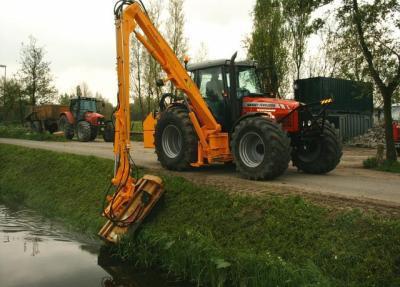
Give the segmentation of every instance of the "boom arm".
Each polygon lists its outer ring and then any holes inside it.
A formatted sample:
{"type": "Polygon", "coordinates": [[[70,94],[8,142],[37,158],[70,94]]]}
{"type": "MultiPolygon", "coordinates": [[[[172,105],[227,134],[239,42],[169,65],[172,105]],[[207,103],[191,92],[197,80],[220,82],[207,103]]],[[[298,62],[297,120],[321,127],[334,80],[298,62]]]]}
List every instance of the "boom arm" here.
{"type": "MultiPolygon", "coordinates": [[[[212,162],[213,156],[220,159],[222,154],[229,157],[229,143],[228,135],[221,132],[221,128],[210,111],[199,90],[171,48],[152,23],[144,9],[137,1],[122,1],[123,5],[127,5],[125,9],[122,5],[116,12],[116,25],[117,39],[119,100],[120,106],[117,115],[116,143],[114,151],[116,155],[123,154],[129,145],[129,134],[130,121],[129,117],[130,65],[130,35],[133,34],[138,39],[161,66],[167,75],[166,81],[171,81],[177,89],[182,91],[186,95],[185,101],[189,112],[189,116],[197,135],[199,139],[199,163],[203,163],[203,157],[212,162]],[[214,140],[209,139],[213,134],[214,140]]],[[[120,171],[116,180],[117,181],[124,177],[120,171]]]]}

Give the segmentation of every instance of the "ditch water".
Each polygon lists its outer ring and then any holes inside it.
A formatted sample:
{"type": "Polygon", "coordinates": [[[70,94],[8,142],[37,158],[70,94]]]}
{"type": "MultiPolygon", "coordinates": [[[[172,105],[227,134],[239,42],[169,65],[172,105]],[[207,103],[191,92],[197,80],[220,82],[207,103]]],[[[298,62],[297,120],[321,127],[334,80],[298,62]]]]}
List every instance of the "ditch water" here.
{"type": "Polygon", "coordinates": [[[31,286],[50,287],[66,287],[77,286],[88,287],[93,286],[122,287],[126,286],[133,287],[183,287],[184,285],[174,282],[155,272],[142,272],[121,266],[109,267],[102,267],[97,264],[97,259],[100,243],[96,241],[88,242],[87,239],[81,240],[74,235],[63,230],[50,221],[29,210],[12,210],[0,204],[0,287],[31,286]]]}

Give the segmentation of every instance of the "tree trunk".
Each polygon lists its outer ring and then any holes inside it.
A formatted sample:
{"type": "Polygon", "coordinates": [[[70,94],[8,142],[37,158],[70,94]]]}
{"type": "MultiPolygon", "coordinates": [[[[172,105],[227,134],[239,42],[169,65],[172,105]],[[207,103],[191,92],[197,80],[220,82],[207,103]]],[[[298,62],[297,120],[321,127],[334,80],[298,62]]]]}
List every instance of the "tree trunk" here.
{"type": "Polygon", "coordinates": [[[21,93],[19,96],[19,104],[20,118],[21,124],[23,127],[24,123],[24,116],[22,108],[22,104],[21,93]]]}
{"type": "Polygon", "coordinates": [[[386,91],[381,91],[384,101],[384,108],[385,128],[386,150],[386,159],[390,161],[395,161],[397,160],[397,156],[394,142],[393,133],[393,124],[391,108],[391,99],[392,95],[390,92],[386,91]]]}

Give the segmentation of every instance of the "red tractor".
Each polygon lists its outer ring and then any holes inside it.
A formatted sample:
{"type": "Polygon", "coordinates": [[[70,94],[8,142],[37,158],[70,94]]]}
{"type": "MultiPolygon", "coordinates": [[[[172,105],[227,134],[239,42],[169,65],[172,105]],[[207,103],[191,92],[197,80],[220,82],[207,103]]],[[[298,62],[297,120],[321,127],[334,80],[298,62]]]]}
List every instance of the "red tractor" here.
{"type": "Polygon", "coordinates": [[[394,121],[393,122],[393,134],[395,145],[398,155],[399,157],[400,155],[400,104],[394,104],[392,107],[392,116],[394,121]]]}
{"type": "Polygon", "coordinates": [[[68,139],[72,139],[76,133],[78,140],[83,142],[92,141],[96,138],[99,133],[103,133],[103,137],[106,142],[112,142],[114,139],[114,127],[112,121],[106,121],[102,114],[97,113],[97,106],[98,100],[93,98],[81,97],[71,99],[69,111],[62,112],[59,119],[59,130],[64,132],[65,137],[68,139]]]}
{"type": "MultiPolygon", "coordinates": [[[[256,63],[251,61],[235,62],[236,53],[230,60],[220,60],[190,65],[187,68],[206,105],[193,95],[186,97],[164,94],[160,101],[160,111],[156,118],[155,128],[145,126],[145,143],[154,143],[158,159],[163,167],[174,170],[182,170],[192,166],[200,166],[217,162],[234,162],[238,171],[246,178],[258,180],[275,178],[284,173],[290,160],[298,169],[310,174],[324,174],[334,169],[340,161],[342,154],[342,146],[334,128],[326,119],[326,110],[334,100],[328,99],[306,105],[296,101],[273,98],[262,90],[259,80],[256,63]],[[222,129],[222,133],[210,138],[209,143],[201,144],[201,138],[207,131],[205,126],[193,125],[191,120],[195,115],[199,117],[208,110],[222,129]],[[194,105],[196,99],[200,102],[199,108],[194,105]],[[205,151],[198,147],[209,146],[205,151]]],[[[147,121],[155,123],[150,114],[147,121]]]]}

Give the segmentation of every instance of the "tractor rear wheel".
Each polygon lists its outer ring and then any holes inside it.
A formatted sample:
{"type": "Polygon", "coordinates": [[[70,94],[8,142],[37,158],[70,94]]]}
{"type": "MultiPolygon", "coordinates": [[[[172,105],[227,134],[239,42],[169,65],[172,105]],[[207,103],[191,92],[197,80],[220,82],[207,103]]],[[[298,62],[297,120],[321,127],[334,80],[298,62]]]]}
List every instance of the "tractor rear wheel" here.
{"type": "Polygon", "coordinates": [[[113,122],[109,121],[105,123],[105,125],[103,133],[103,138],[105,142],[113,142],[114,140],[115,135],[114,130],[114,126],[113,122]]]}
{"type": "Polygon", "coordinates": [[[249,179],[256,180],[274,179],[284,173],[288,167],[290,159],[290,139],[278,124],[267,118],[257,116],[244,119],[236,126],[232,136],[231,144],[231,148],[235,164],[238,171],[245,177],[249,179]]]}
{"type": "Polygon", "coordinates": [[[64,132],[64,135],[66,139],[71,140],[74,136],[74,128],[72,124],[68,121],[67,117],[63,115],[63,116],[60,117],[59,124],[59,130],[64,132]]]}
{"type": "Polygon", "coordinates": [[[89,122],[83,121],[79,121],[77,127],[77,134],[78,140],[82,142],[86,142],[90,141],[91,137],[91,126],[89,122]]]}
{"type": "Polygon", "coordinates": [[[324,174],[333,170],[339,164],[342,154],[342,145],[336,132],[329,122],[325,122],[324,129],[320,137],[312,140],[302,142],[293,147],[292,160],[294,166],[307,173],[314,174],[324,174]]]}
{"type": "Polygon", "coordinates": [[[178,107],[169,109],[161,113],[161,116],[157,123],[155,130],[155,148],[159,161],[163,167],[172,170],[184,170],[189,168],[197,159],[197,147],[198,139],[193,127],[186,109],[178,107]]]}

